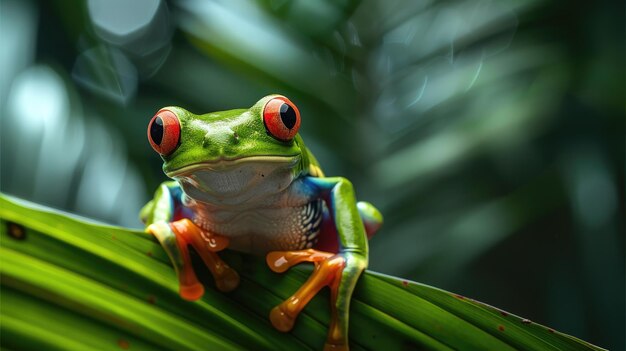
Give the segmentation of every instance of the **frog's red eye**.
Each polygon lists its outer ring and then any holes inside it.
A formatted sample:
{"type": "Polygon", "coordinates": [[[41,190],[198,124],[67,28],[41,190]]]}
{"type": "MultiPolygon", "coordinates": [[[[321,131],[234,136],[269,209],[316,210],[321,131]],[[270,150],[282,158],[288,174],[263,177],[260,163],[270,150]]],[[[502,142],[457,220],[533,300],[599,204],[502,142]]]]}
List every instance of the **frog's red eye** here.
{"type": "Polygon", "coordinates": [[[276,139],[283,141],[289,141],[293,139],[297,133],[301,122],[299,110],[297,108],[290,100],[284,97],[275,97],[266,103],[263,112],[263,119],[267,132],[276,139]]]}
{"type": "Polygon", "coordinates": [[[147,132],[149,141],[153,149],[158,153],[165,156],[169,155],[176,149],[179,144],[180,136],[180,122],[174,113],[168,110],[160,110],[150,121],[147,132]]]}

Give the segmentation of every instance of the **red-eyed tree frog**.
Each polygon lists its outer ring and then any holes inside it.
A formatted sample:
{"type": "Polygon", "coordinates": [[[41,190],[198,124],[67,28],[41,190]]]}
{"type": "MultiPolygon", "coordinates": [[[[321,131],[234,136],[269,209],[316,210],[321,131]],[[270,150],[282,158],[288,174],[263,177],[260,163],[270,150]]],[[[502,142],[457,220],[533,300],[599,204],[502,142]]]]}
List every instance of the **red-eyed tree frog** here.
{"type": "Polygon", "coordinates": [[[306,283],[288,299],[271,310],[269,318],[273,326],[283,332],[290,332],[299,313],[321,288],[328,286],[331,291],[331,319],[325,349],[347,350],[349,306],[352,293],[359,277],[368,264],[368,240],[382,225],[382,216],[374,206],[365,202],[357,202],[352,184],[343,177],[325,177],[315,157],[305,146],[298,132],[301,122],[299,110],[288,98],[278,95],[268,95],[257,102],[249,109],[240,109],[196,115],[180,107],[166,107],[158,111],[149,123],[147,135],[151,146],[164,160],[163,169],[166,175],[175,180],[162,183],[154,197],[140,212],[147,231],[155,236],[168,254],[177,273],[181,298],[194,301],[202,297],[204,288],[195,275],[189,255],[189,247],[195,249],[213,275],[218,289],[225,292],[235,289],[239,282],[239,275],[216,255],[218,251],[229,248],[237,251],[265,256],[270,269],[281,273],[298,263],[307,261],[315,263],[315,269],[306,283]]]}

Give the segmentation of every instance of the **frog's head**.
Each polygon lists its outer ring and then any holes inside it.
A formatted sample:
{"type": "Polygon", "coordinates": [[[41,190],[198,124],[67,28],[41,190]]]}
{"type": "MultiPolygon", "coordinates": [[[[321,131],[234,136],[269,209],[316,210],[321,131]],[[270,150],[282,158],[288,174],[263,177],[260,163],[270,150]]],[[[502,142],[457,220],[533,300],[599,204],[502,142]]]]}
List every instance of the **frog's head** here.
{"type": "Polygon", "coordinates": [[[240,195],[244,192],[252,192],[261,195],[285,189],[306,166],[303,161],[303,144],[297,133],[300,125],[300,115],[296,106],[286,97],[278,95],[270,95],[261,99],[249,109],[240,109],[197,115],[178,107],[167,107],[159,110],[149,123],[148,130],[148,138],[153,149],[160,154],[164,161],[163,169],[167,176],[178,180],[188,196],[201,201],[208,201],[240,195]]]}

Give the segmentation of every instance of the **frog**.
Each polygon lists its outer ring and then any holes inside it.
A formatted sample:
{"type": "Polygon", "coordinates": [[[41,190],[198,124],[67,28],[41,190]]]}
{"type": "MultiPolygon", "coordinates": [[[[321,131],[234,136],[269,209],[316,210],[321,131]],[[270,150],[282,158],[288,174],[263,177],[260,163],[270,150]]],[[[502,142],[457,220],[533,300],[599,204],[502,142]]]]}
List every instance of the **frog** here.
{"type": "Polygon", "coordinates": [[[249,109],[236,109],[197,115],[177,106],[164,107],[155,114],[148,124],[147,136],[150,144],[163,160],[163,171],[170,179],[158,187],[152,199],[141,209],[140,216],[146,231],[154,236],[169,256],[177,276],[180,297],[193,302],[203,296],[205,287],[199,282],[191,262],[190,249],[195,251],[212,274],[217,290],[228,292],[236,288],[240,280],[238,273],[217,254],[225,249],[264,257],[269,269],[277,273],[283,273],[293,266],[308,261],[315,266],[308,280],[291,296],[268,312],[270,322],[278,331],[289,332],[307,303],[323,288],[330,288],[330,321],[324,350],[349,350],[348,332],[350,301],[359,277],[368,265],[368,241],[381,227],[383,218],[379,210],[369,202],[357,201],[353,184],[346,178],[325,176],[315,156],[305,145],[299,131],[301,124],[300,111],[294,103],[283,95],[272,94],[261,98],[249,109]]]}

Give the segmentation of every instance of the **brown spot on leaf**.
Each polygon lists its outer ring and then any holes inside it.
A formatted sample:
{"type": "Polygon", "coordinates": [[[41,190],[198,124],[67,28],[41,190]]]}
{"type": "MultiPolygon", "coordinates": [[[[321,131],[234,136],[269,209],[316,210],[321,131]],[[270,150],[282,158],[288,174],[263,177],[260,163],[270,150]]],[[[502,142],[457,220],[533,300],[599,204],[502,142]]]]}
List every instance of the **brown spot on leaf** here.
{"type": "Polygon", "coordinates": [[[548,330],[550,333],[554,333],[556,331],[552,328],[548,328],[548,330]]]}
{"type": "Polygon", "coordinates": [[[18,224],[11,222],[7,222],[7,228],[9,236],[17,240],[24,240],[26,237],[26,232],[24,227],[18,224]]]}
{"type": "Polygon", "coordinates": [[[156,297],[153,295],[149,295],[147,298],[148,303],[153,304],[157,303],[156,302],[156,297]]]}
{"type": "Polygon", "coordinates": [[[502,325],[499,325],[498,328],[499,331],[503,332],[505,329],[506,328],[502,325]]]}
{"type": "Polygon", "coordinates": [[[130,347],[130,343],[127,340],[123,339],[119,339],[118,342],[118,346],[122,349],[128,349],[130,347]]]}
{"type": "Polygon", "coordinates": [[[402,344],[402,350],[418,350],[422,348],[418,346],[419,345],[410,341],[404,341],[402,344]]]}
{"type": "Polygon", "coordinates": [[[457,294],[454,295],[454,296],[459,299],[462,300],[466,299],[465,298],[464,296],[457,294]]]}
{"type": "Polygon", "coordinates": [[[150,251],[149,250],[146,254],[148,255],[146,256],[152,257],[153,253],[150,251]]]}
{"type": "Polygon", "coordinates": [[[402,284],[404,287],[408,287],[409,284],[407,280],[402,280],[402,284]]]}
{"type": "Polygon", "coordinates": [[[510,314],[509,313],[504,311],[500,311],[500,314],[505,317],[506,317],[510,314]]]}

